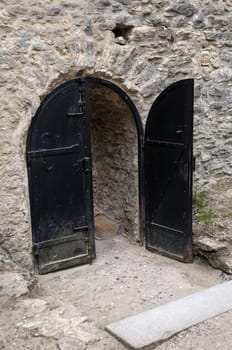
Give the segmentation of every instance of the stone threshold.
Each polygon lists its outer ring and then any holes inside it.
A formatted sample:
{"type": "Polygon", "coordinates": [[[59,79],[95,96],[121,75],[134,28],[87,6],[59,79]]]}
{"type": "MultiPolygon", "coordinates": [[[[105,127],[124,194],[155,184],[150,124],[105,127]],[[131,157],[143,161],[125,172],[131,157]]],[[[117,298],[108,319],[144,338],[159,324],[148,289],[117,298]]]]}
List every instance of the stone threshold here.
{"type": "Polygon", "coordinates": [[[229,281],[201,291],[160,306],[155,308],[124,319],[114,323],[109,324],[106,328],[110,333],[130,348],[133,349],[144,349],[148,347],[158,345],[185,329],[223,313],[232,309],[232,281],[229,281]]]}

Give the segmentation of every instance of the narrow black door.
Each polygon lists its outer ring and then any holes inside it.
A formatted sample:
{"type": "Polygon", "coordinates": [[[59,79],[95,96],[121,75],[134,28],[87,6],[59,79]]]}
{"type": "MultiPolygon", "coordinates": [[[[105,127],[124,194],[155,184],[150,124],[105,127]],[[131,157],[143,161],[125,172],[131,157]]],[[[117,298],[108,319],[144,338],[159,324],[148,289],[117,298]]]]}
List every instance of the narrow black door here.
{"type": "Polygon", "coordinates": [[[32,121],[27,140],[27,158],[29,185],[34,255],[37,257],[39,273],[44,273],[88,262],[95,257],[95,251],[93,225],[91,162],[90,137],[90,127],[87,89],[85,80],[78,79],[62,85],[55,90],[44,100],[32,121]]]}
{"type": "Polygon", "coordinates": [[[189,79],[177,82],[170,86],[164,91],[160,95],[153,104],[149,113],[146,125],[145,138],[145,182],[146,204],[146,246],[149,250],[153,250],[180,260],[188,262],[192,262],[192,140],[193,118],[193,80],[189,79]]]}

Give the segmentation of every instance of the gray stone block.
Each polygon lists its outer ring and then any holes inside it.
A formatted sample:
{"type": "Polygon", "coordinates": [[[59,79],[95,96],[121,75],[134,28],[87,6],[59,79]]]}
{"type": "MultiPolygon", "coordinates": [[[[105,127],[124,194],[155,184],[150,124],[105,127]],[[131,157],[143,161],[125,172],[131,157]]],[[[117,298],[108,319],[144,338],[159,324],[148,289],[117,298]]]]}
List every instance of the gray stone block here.
{"type": "Polygon", "coordinates": [[[153,344],[159,344],[173,336],[179,332],[201,322],[206,320],[232,309],[232,280],[215,286],[211,288],[204,290],[150,310],[111,324],[106,327],[108,331],[124,343],[134,349],[142,349],[153,344]]]}

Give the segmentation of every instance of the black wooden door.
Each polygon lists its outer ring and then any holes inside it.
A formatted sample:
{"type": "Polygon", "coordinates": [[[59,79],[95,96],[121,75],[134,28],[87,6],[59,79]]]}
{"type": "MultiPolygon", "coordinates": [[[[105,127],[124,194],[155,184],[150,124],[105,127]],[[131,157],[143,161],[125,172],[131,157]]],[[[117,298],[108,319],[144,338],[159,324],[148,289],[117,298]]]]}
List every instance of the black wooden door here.
{"type": "Polygon", "coordinates": [[[192,146],[193,112],[193,80],[190,79],[177,82],[170,86],[164,91],[160,95],[153,104],[149,113],[146,125],[145,136],[145,167],[146,223],[145,228],[146,246],[149,250],[153,250],[180,260],[188,262],[192,262],[192,146]]]}
{"type": "Polygon", "coordinates": [[[85,80],[78,79],[62,85],[55,90],[44,100],[32,121],[27,140],[27,158],[32,226],[34,253],[37,259],[39,272],[44,273],[88,262],[95,257],[95,248],[93,226],[93,211],[91,167],[90,128],[87,87],[85,80]]]}

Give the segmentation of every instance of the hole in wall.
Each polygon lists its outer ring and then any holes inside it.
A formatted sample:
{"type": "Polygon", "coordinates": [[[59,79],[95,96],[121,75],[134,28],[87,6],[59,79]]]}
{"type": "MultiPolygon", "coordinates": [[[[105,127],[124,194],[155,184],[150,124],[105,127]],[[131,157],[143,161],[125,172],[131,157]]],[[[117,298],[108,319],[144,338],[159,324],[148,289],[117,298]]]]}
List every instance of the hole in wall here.
{"type": "Polygon", "coordinates": [[[138,237],[139,229],[138,170],[138,146],[137,131],[133,114],[125,101],[115,92],[111,89],[105,86],[90,84],[90,88],[89,92],[90,98],[92,150],[93,188],[95,219],[95,227],[97,224],[97,236],[104,238],[111,237],[115,234],[121,233],[134,240],[138,237]],[[107,232],[106,226],[109,228],[107,232]]]}
{"type": "Polygon", "coordinates": [[[111,31],[114,33],[115,38],[117,38],[121,37],[125,40],[128,40],[129,36],[130,35],[133,28],[133,26],[131,26],[120,24],[116,24],[115,28],[111,31]]]}

